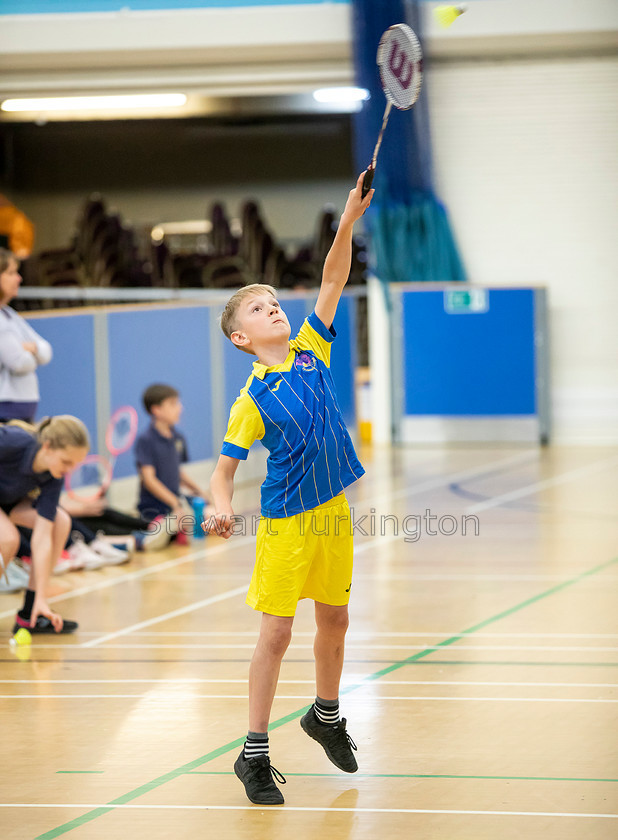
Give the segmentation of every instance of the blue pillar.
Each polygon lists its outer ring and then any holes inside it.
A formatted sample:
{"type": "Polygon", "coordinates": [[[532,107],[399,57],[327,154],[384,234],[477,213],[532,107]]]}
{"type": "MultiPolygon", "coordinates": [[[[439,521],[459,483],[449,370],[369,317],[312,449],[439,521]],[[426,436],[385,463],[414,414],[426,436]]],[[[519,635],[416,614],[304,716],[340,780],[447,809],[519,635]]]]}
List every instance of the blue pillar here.
{"type": "MultiPolygon", "coordinates": [[[[385,282],[408,281],[441,281],[466,280],[444,207],[436,198],[433,188],[431,144],[427,98],[428,72],[425,60],[423,86],[417,103],[409,111],[399,111],[393,107],[378,159],[373,186],[376,190],[371,209],[366,216],[374,272],[385,282]]],[[[376,63],[376,52],[382,32],[393,24],[406,23],[412,28],[423,46],[420,3],[412,0],[352,0],[354,57],[356,84],[369,90],[370,98],[354,119],[354,146],[357,169],[362,172],[370,162],[381,124],[386,102],[376,63]]]]}

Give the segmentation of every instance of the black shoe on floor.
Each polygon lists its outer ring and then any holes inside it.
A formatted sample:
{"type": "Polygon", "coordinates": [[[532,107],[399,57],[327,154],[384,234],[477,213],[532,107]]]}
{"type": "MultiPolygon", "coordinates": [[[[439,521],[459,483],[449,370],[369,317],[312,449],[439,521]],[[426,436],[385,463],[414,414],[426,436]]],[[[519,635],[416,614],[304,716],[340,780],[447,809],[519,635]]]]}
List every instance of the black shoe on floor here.
{"type": "MultiPolygon", "coordinates": [[[[17,615],[15,623],[13,627],[13,635],[21,628],[26,628],[32,634],[51,634],[56,632],[51,621],[46,617],[38,615],[34,629],[30,625],[30,620],[24,619],[17,615]]],[[[59,631],[59,634],[67,634],[75,632],[78,627],[78,623],[64,618],[62,629],[59,631]]]]}
{"type": "Polygon", "coordinates": [[[331,762],[340,769],[349,773],[358,771],[358,766],[352,750],[357,750],[357,746],[346,731],[346,719],[344,718],[338,723],[334,725],[323,724],[317,719],[313,705],[310,710],[301,718],[300,723],[304,731],[312,738],[321,744],[331,762]]]}
{"type": "Polygon", "coordinates": [[[250,759],[245,759],[243,749],[234,764],[234,770],[238,778],[243,782],[247,796],[252,803],[263,805],[276,805],[284,803],[284,797],[275,784],[273,776],[282,784],[286,784],[286,779],[271,764],[268,755],[260,755],[250,759]]]}

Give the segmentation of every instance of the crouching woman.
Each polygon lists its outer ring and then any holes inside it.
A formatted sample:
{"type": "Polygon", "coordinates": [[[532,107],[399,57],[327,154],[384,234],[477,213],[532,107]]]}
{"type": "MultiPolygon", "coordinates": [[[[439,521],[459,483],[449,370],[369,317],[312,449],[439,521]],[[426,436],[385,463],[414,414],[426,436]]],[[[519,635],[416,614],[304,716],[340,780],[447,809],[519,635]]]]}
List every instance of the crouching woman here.
{"type": "Polygon", "coordinates": [[[71,633],[77,629],[77,622],[65,620],[49,608],[46,598],[49,577],[65,545],[71,526],[70,516],[58,506],[64,476],[86,457],[89,447],[89,436],[86,428],[80,420],[70,415],[60,415],[42,420],[37,426],[14,423],[0,426],[0,558],[5,567],[15,555],[19,546],[18,525],[32,530],[32,561],[29,581],[23,606],[16,616],[13,632],[24,626],[32,633],[71,633]]]}

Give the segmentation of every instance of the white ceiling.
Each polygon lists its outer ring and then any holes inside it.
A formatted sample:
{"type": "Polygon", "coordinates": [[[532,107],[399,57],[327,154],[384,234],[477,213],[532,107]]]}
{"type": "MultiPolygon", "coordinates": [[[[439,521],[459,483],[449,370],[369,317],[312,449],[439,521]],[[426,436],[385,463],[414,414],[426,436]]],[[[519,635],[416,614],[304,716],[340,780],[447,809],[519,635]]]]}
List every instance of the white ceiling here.
{"type": "MultiPolygon", "coordinates": [[[[6,16],[0,17],[0,98],[135,92],[182,92],[188,95],[187,106],[179,116],[220,113],[245,107],[242,102],[257,97],[264,108],[318,110],[308,94],[316,87],[353,83],[351,10],[349,4],[325,3],[316,5],[304,5],[168,11],[6,16]]],[[[537,53],[616,50],[618,46],[618,2],[611,0],[477,0],[450,29],[438,28],[431,9],[440,3],[427,3],[425,49],[431,59],[444,60],[537,53]]],[[[13,115],[2,113],[0,119],[38,119],[39,114],[13,115]]],[[[140,117],[171,115],[141,112],[140,117]]]]}

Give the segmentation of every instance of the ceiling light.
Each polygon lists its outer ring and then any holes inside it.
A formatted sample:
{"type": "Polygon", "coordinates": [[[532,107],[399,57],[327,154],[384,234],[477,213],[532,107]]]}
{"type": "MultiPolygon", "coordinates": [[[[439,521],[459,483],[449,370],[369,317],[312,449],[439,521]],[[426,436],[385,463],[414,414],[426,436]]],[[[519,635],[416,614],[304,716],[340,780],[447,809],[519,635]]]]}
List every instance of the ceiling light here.
{"type": "Polygon", "coordinates": [[[318,89],[313,92],[313,97],[317,102],[324,103],[350,104],[368,100],[370,95],[369,91],[363,88],[347,86],[349,87],[333,87],[318,89]]]}
{"type": "Polygon", "coordinates": [[[187,98],[184,94],[173,93],[168,94],[110,95],[22,99],[8,99],[2,102],[0,109],[7,112],[83,111],[111,111],[141,108],[151,108],[181,107],[186,104],[187,98]]]}

